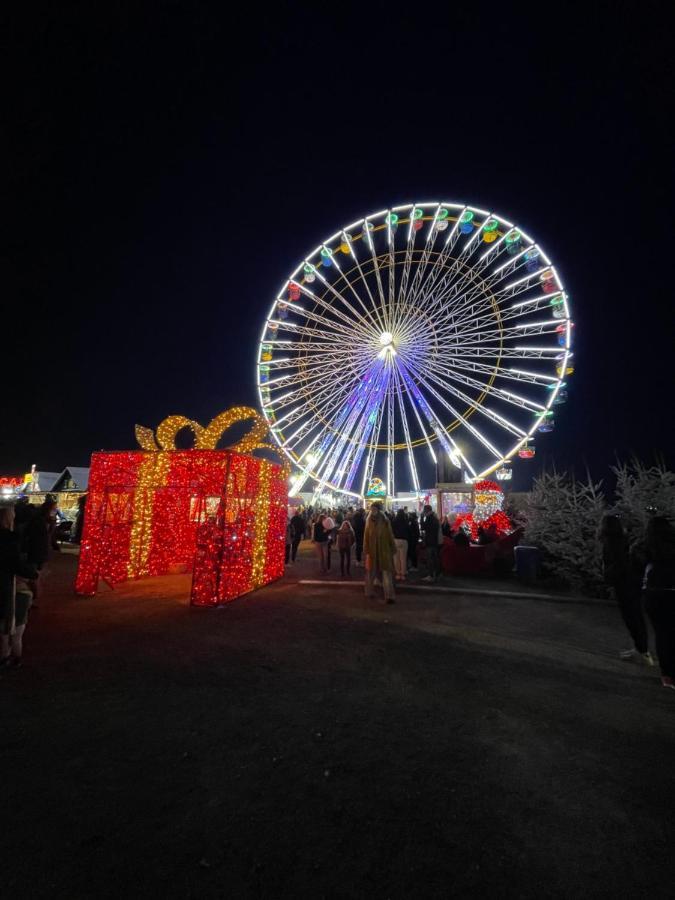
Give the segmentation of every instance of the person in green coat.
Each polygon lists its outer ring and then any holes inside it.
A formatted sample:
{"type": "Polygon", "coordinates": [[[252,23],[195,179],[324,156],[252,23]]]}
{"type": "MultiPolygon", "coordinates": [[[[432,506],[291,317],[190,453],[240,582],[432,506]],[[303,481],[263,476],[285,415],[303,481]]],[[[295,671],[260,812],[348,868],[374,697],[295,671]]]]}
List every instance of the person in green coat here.
{"type": "Polygon", "coordinates": [[[394,603],[395,592],[393,579],[394,561],[396,546],[391,523],[384,513],[380,503],[372,503],[365,527],[363,547],[366,559],[365,593],[367,597],[374,597],[374,579],[379,576],[382,582],[385,602],[390,604],[394,603]]]}

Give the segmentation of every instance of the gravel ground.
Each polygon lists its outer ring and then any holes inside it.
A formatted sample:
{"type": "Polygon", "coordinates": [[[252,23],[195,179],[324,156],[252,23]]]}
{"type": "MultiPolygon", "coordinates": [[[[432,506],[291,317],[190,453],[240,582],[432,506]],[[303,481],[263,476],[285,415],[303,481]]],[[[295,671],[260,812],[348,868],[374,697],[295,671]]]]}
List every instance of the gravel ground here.
{"type": "Polygon", "coordinates": [[[176,575],[103,590],[96,598],[75,598],[71,591],[76,557],[63,553],[55,559],[41,606],[31,614],[23,669],[3,673],[0,682],[5,722],[3,748],[5,778],[4,889],[16,898],[95,897],[433,898],[438,897],[673,897],[675,693],[662,690],[655,673],[615,658],[627,638],[612,606],[402,589],[393,608],[366,601],[359,583],[298,584],[313,575],[313,560],[303,557],[284,580],[219,610],[192,610],[186,605],[190,579],[176,575]]]}

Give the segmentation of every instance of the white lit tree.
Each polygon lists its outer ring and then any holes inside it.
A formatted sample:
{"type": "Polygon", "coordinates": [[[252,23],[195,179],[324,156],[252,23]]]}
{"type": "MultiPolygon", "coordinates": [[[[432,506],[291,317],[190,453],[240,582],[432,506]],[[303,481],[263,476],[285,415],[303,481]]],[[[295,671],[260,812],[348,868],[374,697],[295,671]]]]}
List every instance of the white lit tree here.
{"type": "Polygon", "coordinates": [[[525,512],[526,524],[524,543],[540,548],[542,566],[545,571],[559,578],[575,589],[594,594],[602,591],[603,583],[601,553],[597,535],[599,526],[606,507],[600,483],[594,483],[589,476],[584,483],[570,476],[553,471],[543,473],[534,480],[525,512]]]}
{"type": "Polygon", "coordinates": [[[646,465],[635,458],[627,463],[620,463],[612,469],[617,479],[615,492],[616,498],[613,510],[621,516],[631,544],[641,544],[644,539],[647,522],[655,514],[664,515],[675,521],[675,473],[668,470],[662,463],[651,466],[646,465]]]}

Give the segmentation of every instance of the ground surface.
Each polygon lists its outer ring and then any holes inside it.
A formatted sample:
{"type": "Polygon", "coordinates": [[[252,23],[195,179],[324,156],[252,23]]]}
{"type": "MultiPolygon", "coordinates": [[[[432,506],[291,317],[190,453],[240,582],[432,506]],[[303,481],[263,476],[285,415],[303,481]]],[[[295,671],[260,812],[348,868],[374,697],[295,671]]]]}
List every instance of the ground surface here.
{"type": "Polygon", "coordinates": [[[219,610],[190,610],[185,604],[190,580],[180,576],[141,582],[87,599],[71,596],[74,556],[55,559],[46,595],[30,617],[24,669],[2,674],[4,787],[3,888],[14,897],[149,897],[390,898],[409,897],[673,897],[675,696],[660,687],[654,673],[616,660],[615,651],[627,642],[612,606],[418,591],[400,592],[396,606],[382,607],[365,600],[360,586],[296,584],[312,575],[312,559],[292,568],[286,580],[219,610]]]}

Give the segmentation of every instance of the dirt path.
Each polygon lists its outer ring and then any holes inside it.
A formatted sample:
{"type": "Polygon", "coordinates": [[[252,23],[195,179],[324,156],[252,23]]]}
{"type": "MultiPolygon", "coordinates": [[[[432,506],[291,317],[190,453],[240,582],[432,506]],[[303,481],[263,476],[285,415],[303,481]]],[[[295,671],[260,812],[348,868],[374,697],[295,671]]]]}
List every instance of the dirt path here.
{"type": "Polygon", "coordinates": [[[2,676],[6,818],[3,883],[17,897],[364,897],[671,897],[673,878],[673,760],[675,756],[675,697],[659,687],[654,675],[614,658],[626,641],[615,610],[608,606],[549,603],[525,599],[401,592],[395,607],[374,607],[358,585],[298,585],[313,569],[305,560],[282,582],[218,610],[191,610],[185,605],[189,582],[184,576],[141,582],[87,600],[69,593],[75,559],[64,555],[54,563],[49,591],[28,625],[26,667],[2,676]]]}

